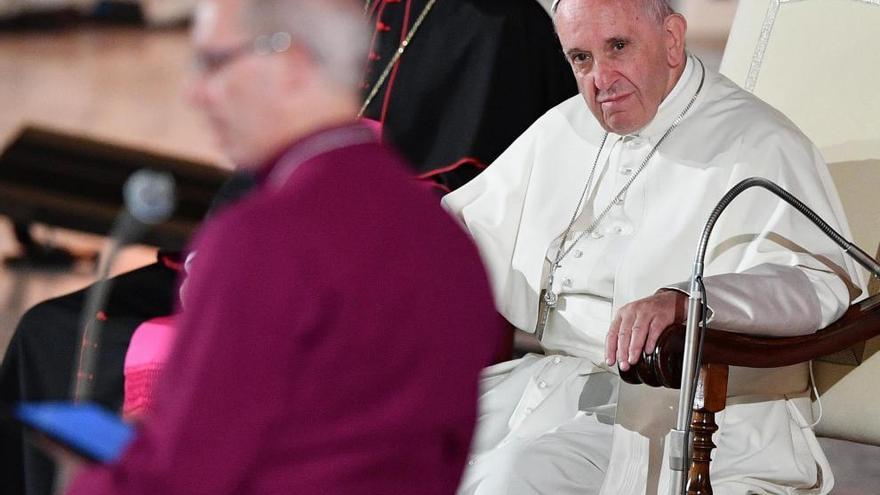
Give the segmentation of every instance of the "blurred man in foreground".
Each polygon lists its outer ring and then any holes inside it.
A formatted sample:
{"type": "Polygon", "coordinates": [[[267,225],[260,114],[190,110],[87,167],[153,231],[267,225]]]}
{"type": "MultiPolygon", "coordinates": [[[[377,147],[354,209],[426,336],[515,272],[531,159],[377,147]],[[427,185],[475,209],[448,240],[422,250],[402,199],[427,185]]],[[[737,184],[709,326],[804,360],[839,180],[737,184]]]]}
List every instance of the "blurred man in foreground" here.
{"type": "Polygon", "coordinates": [[[487,364],[500,338],[500,327],[475,249],[430,193],[414,184],[399,157],[375,141],[374,133],[354,121],[359,107],[358,82],[367,44],[360,5],[341,0],[209,0],[199,6],[193,32],[198,64],[190,90],[191,100],[206,113],[221,145],[235,162],[258,173],[258,190],[208,223],[193,244],[198,250],[187,285],[187,308],[182,317],[179,338],[162,381],[154,413],[147,416],[134,443],[116,464],[90,468],[72,480],[71,494],[392,493],[449,494],[455,491],[471,439],[479,369],[487,364]]]}

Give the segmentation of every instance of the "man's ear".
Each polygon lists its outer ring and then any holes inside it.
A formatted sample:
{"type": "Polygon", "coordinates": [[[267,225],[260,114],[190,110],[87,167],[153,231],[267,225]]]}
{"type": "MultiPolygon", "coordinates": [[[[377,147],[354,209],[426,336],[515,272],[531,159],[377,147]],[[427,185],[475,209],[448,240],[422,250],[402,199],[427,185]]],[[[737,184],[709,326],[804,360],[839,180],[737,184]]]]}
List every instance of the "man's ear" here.
{"type": "Polygon", "coordinates": [[[665,39],[667,59],[668,64],[672,67],[676,67],[684,63],[685,53],[685,38],[687,27],[687,21],[682,15],[675,13],[666,17],[663,24],[665,39]]]}

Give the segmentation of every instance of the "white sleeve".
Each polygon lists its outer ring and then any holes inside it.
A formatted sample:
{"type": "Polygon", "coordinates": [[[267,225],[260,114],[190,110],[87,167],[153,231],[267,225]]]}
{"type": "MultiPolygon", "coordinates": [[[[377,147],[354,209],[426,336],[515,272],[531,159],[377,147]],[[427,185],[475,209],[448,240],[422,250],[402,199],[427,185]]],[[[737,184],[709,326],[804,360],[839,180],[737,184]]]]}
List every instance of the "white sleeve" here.
{"type": "MultiPolygon", "coordinates": [[[[752,188],[742,193],[722,214],[711,237],[707,254],[705,283],[712,326],[738,332],[776,336],[808,334],[833,322],[843,314],[850,304],[864,289],[861,273],[852,260],[817,227],[788,203],[762,188],[752,188]]],[[[745,148],[727,189],[746,177],[759,175],[770,179],[802,201],[844,237],[851,235],[837,194],[821,156],[802,136],[792,134],[765,138],[760,142],[745,148]]],[[[690,283],[682,282],[670,287],[686,291],[690,283]]]]}

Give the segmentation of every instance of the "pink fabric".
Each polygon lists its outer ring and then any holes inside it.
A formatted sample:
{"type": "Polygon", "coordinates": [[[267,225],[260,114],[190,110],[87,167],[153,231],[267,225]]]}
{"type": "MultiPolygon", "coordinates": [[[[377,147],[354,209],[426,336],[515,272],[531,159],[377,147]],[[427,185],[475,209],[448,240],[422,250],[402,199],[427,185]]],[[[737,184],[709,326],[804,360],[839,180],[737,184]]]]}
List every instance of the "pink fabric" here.
{"type": "Polygon", "coordinates": [[[124,361],[124,388],[123,417],[130,420],[136,420],[151,410],[155,395],[156,384],[164,369],[176,336],[174,315],[152,319],[143,323],[134,332],[124,361]]]}
{"type": "Polygon", "coordinates": [[[359,121],[374,133],[377,139],[381,139],[382,134],[383,130],[383,125],[380,121],[368,118],[361,118],[359,121]]]}

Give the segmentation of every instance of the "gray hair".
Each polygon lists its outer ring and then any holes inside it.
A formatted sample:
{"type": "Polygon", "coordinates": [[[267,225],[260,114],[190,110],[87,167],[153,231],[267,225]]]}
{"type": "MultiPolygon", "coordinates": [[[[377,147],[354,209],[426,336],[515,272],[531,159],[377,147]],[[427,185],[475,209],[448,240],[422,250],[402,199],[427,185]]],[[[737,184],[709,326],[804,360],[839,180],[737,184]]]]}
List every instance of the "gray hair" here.
{"type": "Polygon", "coordinates": [[[355,1],[347,0],[246,0],[245,17],[246,26],[257,36],[278,33],[288,33],[293,40],[306,48],[331,80],[356,90],[361,82],[369,44],[369,32],[364,19],[362,6],[355,1]]]}
{"type": "MultiPolygon", "coordinates": [[[[641,2],[644,10],[657,24],[662,24],[666,17],[675,13],[666,0],[635,0],[641,2]]],[[[551,6],[551,14],[555,14],[561,0],[554,0],[551,6]]]]}

